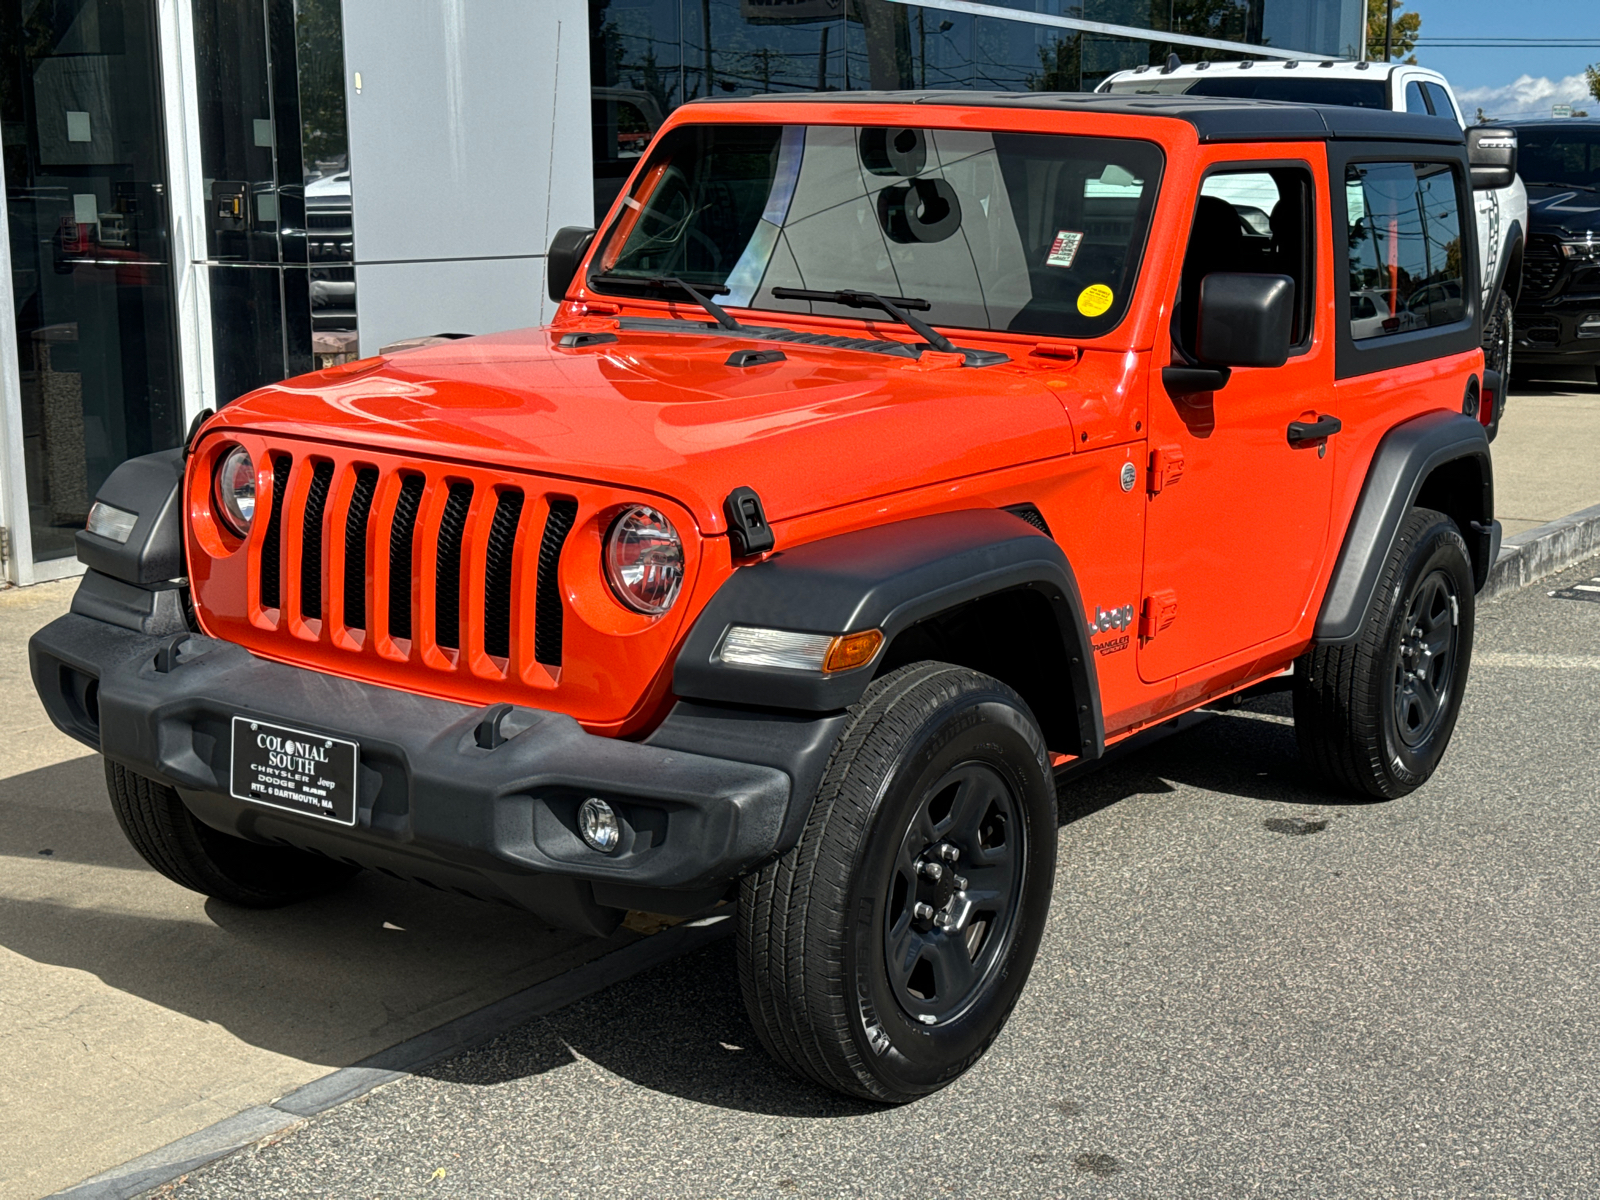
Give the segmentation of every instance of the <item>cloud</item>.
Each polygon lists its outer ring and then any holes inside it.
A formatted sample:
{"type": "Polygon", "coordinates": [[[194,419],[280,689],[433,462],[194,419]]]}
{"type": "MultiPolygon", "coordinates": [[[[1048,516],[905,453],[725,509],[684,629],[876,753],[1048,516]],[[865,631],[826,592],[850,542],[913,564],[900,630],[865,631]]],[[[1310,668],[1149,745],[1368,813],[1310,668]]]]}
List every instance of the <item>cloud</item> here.
{"type": "Polygon", "coordinates": [[[1592,112],[1600,112],[1600,103],[1590,95],[1584,76],[1575,74],[1558,80],[1524,74],[1513,83],[1499,87],[1482,87],[1457,92],[1457,98],[1469,122],[1480,106],[1489,119],[1508,119],[1520,117],[1550,117],[1555,104],[1570,104],[1578,108],[1587,108],[1592,112]]]}

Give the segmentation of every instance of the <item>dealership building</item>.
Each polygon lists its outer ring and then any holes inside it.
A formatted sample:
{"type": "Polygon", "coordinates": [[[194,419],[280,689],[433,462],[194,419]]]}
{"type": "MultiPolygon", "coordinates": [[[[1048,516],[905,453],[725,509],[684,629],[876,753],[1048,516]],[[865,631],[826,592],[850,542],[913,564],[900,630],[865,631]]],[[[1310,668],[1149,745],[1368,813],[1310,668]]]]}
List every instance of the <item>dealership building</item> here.
{"type": "Polygon", "coordinates": [[[1362,56],[1363,0],[642,0],[0,0],[0,134],[5,178],[0,286],[0,553],[5,581],[27,583],[76,573],[73,538],[101,481],[123,459],[177,445],[194,416],[264,383],[379,351],[408,337],[514,329],[548,319],[543,254],[556,228],[597,222],[664,116],[685,100],[778,91],[932,88],[1087,91],[1112,71],[1168,60],[1362,56]]]}

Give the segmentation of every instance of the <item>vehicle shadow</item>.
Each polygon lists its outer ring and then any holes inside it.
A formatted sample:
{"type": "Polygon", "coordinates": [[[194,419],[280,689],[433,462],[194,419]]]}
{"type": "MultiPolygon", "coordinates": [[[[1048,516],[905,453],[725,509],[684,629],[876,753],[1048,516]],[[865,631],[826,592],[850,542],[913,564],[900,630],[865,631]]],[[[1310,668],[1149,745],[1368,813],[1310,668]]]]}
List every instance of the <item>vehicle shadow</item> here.
{"type": "MultiPolygon", "coordinates": [[[[830,1118],[856,1116],[876,1111],[878,1106],[845,1098],[794,1076],[764,1053],[740,999],[734,949],[731,938],[521,1027],[424,1072],[431,1079],[471,1086],[493,1086],[537,1075],[583,1060],[631,1084],[697,1103],[775,1116],[830,1118]]],[[[1278,803],[1300,809],[1364,803],[1361,799],[1330,791],[1305,769],[1298,758],[1286,694],[1254,698],[1154,744],[1128,752],[1098,770],[1062,781],[1058,815],[1063,828],[1135,795],[1176,791],[1180,785],[1278,803]]]]}
{"type": "Polygon", "coordinates": [[[91,755],[0,780],[0,946],[36,963],[88,972],[110,988],[202,1022],[214,1023],[250,1045],[319,1065],[340,1067],[627,942],[630,933],[603,940],[553,930],[531,914],[435,891],[367,871],[337,893],[278,910],[249,910],[206,899],[157,875],[129,846],[107,801],[100,759],[91,755]]]}
{"type": "Polygon", "coordinates": [[[424,1076],[451,1083],[489,1087],[538,1075],[581,1059],[636,1086],[697,1103],[772,1116],[831,1118],[857,1116],[881,1109],[877,1104],[851,1099],[801,1079],[767,1055],[749,1021],[740,996],[733,939],[728,938],[506,1033],[423,1072],[424,1076]]]}
{"type": "Polygon", "coordinates": [[[1297,806],[1338,807],[1365,806],[1378,801],[1341,790],[1313,771],[1299,756],[1292,720],[1292,703],[1288,691],[1265,694],[1200,712],[1196,723],[1153,742],[1110,751],[1106,764],[1079,774],[1068,774],[1058,781],[1058,820],[1064,826],[1132,796],[1172,792],[1177,784],[1239,797],[1297,806]]]}
{"type": "MultiPolygon", "coordinates": [[[[365,873],[339,893],[287,908],[257,912],[202,899],[157,876],[128,848],[104,797],[99,762],[91,756],[0,781],[0,945],[30,960],[90,973],[112,988],[198,1020],[215,1023],[250,1045],[329,1067],[342,1066],[627,941],[629,934],[601,942],[551,930],[529,915],[365,873]]],[[[438,1075],[487,1084],[537,1074],[581,1058],[645,1087],[705,1103],[780,1115],[842,1117],[871,1109],[794,1078],[762,1052],[741,1002],[731,942],[723,942],[506,1035],[437,1069],[438,1075]]],[[[1064,826],[1134,796],[1189,786],[1301,808],[1359,802],[1326,790],[1299,765],[1284,695],[1254,699],[1062,784],[1059,815],[1064,826]]]]}

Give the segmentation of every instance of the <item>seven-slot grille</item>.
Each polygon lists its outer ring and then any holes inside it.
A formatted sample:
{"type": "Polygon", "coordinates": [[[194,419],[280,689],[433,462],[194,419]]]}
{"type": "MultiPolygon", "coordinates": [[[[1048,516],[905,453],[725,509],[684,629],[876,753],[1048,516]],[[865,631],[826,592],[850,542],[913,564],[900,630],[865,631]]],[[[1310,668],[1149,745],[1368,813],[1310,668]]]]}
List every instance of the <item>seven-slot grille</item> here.
{"type": "Polygon", "coordinates": [[[1558,239],[1547,235],[1534,235],[1528,239],[1523,269],[1523,284],[1530,297],[1541,298],[1553,289],[1561,272],[1562,262],[1558,239]]]}
{"type": "Polygon", "coordinates": [[[438,668],[468,663],[476,673],[518,672],[535,662],[551,669],[561,666],[564,607],[557,578],[561,551],[578,513],[575,497],[527,492],[524,481],[483,470],[410,463],[383,467],[353,459],[338,463],[314,452],[294,455],[275,449],[266,457],[272,474],[271,504],[256,571],[261,615],[298,636],[376,652],[390,659],[420,659],[438,668]],[[532,613],[531,629],[517,619],[518,610],[532,613]]]}

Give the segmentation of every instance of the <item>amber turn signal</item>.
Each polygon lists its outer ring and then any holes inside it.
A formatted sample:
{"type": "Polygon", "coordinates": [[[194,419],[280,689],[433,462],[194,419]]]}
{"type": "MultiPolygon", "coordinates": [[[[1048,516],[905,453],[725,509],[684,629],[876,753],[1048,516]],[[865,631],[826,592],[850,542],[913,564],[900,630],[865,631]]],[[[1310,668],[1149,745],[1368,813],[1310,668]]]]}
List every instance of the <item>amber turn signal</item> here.
{"type": "Polygon", "coordinates": [[[877,653],[885,639],[880,629],[870,630],[837,636],[832,641],[822,668],[826,674],[855,668],[869,663],[877,653]]]}

